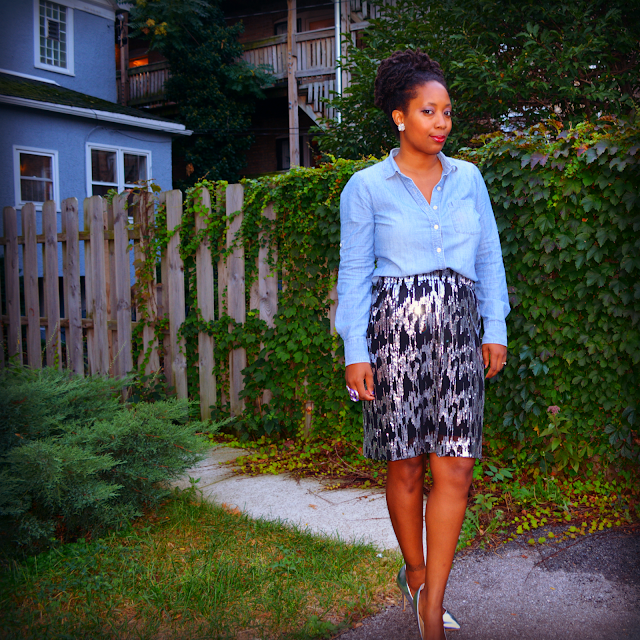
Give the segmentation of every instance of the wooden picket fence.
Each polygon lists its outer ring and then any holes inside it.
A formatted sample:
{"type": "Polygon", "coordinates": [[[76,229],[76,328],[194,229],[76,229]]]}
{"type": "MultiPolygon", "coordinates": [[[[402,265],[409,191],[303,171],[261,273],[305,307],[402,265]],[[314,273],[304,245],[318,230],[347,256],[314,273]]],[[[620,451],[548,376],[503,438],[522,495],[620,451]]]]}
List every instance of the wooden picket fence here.
{"type": "MultiPolygon", "coordinates": [[[[117,196],[111,203],[99,196],[85,198],[83,231],[79,229],[78,202],[75,197],[64,200],[61,207],[61,231],[57,227],[56,202],[45,202],[42,209],[42,235],[36,232],[36,211],[33,204],[25,204],[21,211],[22,229],[19,233],[17,211],[12,207],[4,207],[4,236],[0,238],[0,246],[4,247],[5,291],[6,308],[0,308],[0,344],[6,343],[8,355],[17,363],[39,368],[43,366],[66,368],[79,375],[96,374],[120,377],[133,370],[132,331],[142,310],[132,308],[131,250],[139,261],[148,250],[146,229],[152,222],[155,206],[150,194],[142,194],[139,205],[128,210],[126,195],[117,196]],[[38,244],[43,246],[43,308],[40,304],[38,276],[38,244]],[[84,292],[81,291],[81,243],[84,243],[84,292]],[[19,261],[22,245],[23,285],[21,293],[19,261]],[[59,274],[59,246],[62,250],[62,274],[59,274]],[[44,349],[41,338],[41,327],[45,328],[44,349]],[[130,226],[128,217],[133,212],[134,224],[130,226]],[[62,275],[62,293],[58,286],[62,275]],[[23,329],[26,325],[26,337],[23,341],[23,329]]],[[[143,349],[138,364],[148,375],[163,369],[168,383],[180,398],[187,398],[187,367],[184,342],[178,334],[186,316],[184,266],[179,252],[180,234],[174,233],[160,258],[162,283],[146,282],[145,312],[150,320],[143,327],[143,349]],[[153,326],[159,318],[168,318],[168,330],[158,338],[153,326]]],[[[213,321],[223,308],[236,322],[244,323],[246,319],[245,268],[244,248],[239,243],[227,258],[218,262],[218,301],[214,295],[214,268],[210,247],[204,241],[196,251],[197,299],[204,321],[213,321]]],[[[258,257],[258,276],[249,293],[249,304],[270,327],[277,312],[278,281],[268,264],[269,247],[262,247],[258,257]]],[[[198,381],[202,419],[208,419],[218,402],[214,373],[214,345],[212,336],[201,332],[198,337],[198,381]]],[[[229,357],[229,404],[233,415],[240,415],[244,408],[240,393],[244,386],[242,371],[247,365],[245,349],[235,349],[229,357]]],[[[227,227],[226,245],[231,248],[242,223],[243,185],[235,184],[226,187],[226,211],[228,215],[239,212],[227,227]]],[[[182,191],[174,190],[159,194],[160,201],[166,204],[167,231],[175,230],[182,220],[182,191]]],[[[206,188],[202,194],[202,206],[211,212],[210,196],[206,188]]],[[[196,230],[204,227],[206,218],[196,215],[196,230]]],[[[273,219],[273,207],[267,206],[263,214],[273,219]]],[[[0,367],[5,367],[4,349],[0,349],[0,367]]],[[[331,305],[331,330],[334,326],[335,305],[331,305]]]]}

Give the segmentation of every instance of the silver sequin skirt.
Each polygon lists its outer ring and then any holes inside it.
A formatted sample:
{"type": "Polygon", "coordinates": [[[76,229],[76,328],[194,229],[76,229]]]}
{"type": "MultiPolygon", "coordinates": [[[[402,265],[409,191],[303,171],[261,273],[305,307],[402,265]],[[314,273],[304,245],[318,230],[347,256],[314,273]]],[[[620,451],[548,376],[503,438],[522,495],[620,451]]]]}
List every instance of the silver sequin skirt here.
{"type": "Polygon", "coordinates": [[[484,368],[481,350],[479,310],[473,281],[450,269],[406,277],[380,277],[374,286],[367,338],[374,375],[374,401],[363,402],[364,434],[363,454],[368,458],[391,461],[410,458],[433,452],[440,456],[452,456],[481,458],[484,403],[484,368]]]}

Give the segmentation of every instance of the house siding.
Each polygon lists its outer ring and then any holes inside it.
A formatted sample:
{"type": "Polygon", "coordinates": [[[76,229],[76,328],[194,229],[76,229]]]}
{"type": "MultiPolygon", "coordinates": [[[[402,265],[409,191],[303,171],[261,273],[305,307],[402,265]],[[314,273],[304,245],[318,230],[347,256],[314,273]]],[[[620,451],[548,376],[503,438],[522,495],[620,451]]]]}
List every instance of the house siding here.
{"type": "Polygon", "coordinates": [[[107,19],[74,8],[74,72],[73,76],[34,67],[34,5],[33,0],[5,1],[2,4],[4,22],[11,26],[8,37],[0,38],[0,67],[9,70],[54,81],[63,87],[114,102],[117,100],[114,22],[107,19]]]}
{"type": "MultiPolygon", "coordinates": [[[[66,115],[39,111],[34,109],[0,105],[0,165],[6,169],[0,173],[0,207],[15,206],[17,198],[15,192],[13,146],[23,146],[58,151],[59,194],[56,198],[59,203],[67,197],[77,197],[79,206],[80,229],[83,229],[83,199],[88,196],[87,189],[86,148],[88,143],[130,148],[151,152],[151,169],[153,181],[164,190],[170,190],[172,186],[171,165],[171,137],[166,134],[124,126],[112,125],[66,115]]],[[[37,211],[38,234],[42,232],[41,221],[41,211],[37,211]]],[[[39,255],[39,272],[42,276],[42,259],[39,255]]],[[[60,214],[58,212],[58,231],[61,231],[60,214]]],[[[61,271],[62,265],[60,253],[59,266],[61,271]]],[[[19,231],[21,228],[21,221],[19,216],[19,231]]]]}

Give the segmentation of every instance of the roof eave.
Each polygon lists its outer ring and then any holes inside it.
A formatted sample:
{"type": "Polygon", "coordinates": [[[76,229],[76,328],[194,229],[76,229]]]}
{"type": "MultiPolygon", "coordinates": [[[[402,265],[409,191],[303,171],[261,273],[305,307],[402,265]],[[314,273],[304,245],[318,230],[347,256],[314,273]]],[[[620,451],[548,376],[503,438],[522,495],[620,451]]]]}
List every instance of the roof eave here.
{"type": "Polygon", "coordinates": [[[42,101],[14,96],[0,95],[0,103],[26,107],[63,114],[103,121],[179,135],[191,136],[193,131],[189,130],[182,124],[128,115],[119,113],[42,101]]]}

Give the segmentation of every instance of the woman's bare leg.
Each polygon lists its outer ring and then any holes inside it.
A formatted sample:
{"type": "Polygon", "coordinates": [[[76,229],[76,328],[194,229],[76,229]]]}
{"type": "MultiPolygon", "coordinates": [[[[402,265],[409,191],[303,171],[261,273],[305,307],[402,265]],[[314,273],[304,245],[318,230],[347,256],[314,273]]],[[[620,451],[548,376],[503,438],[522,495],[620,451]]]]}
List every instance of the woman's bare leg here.
{"type": "Polygon", "coordinates": [[[425,625],[424,640],[442,640],[444,636],[442,621],[442,605],[446,586],[466,509],[469,489],[472,481],[474,458],[438,457],[432,453],[430,459],[433,484],[428,498],[425,517],[427,529],[427,558],[423,592],[420,598],[419,609],[425,625]]]}
{"type": "Polygon", "coordinates": [[[386,496],[389,513],[396,537],[406,563],[407,579],[411,592],[415,593],[424,580],[424,572],[425,568],[423,546],[423,492],[425,469],[427,458],[426,454],[413,458],[389,462],[386,489],[386,496]]]}

